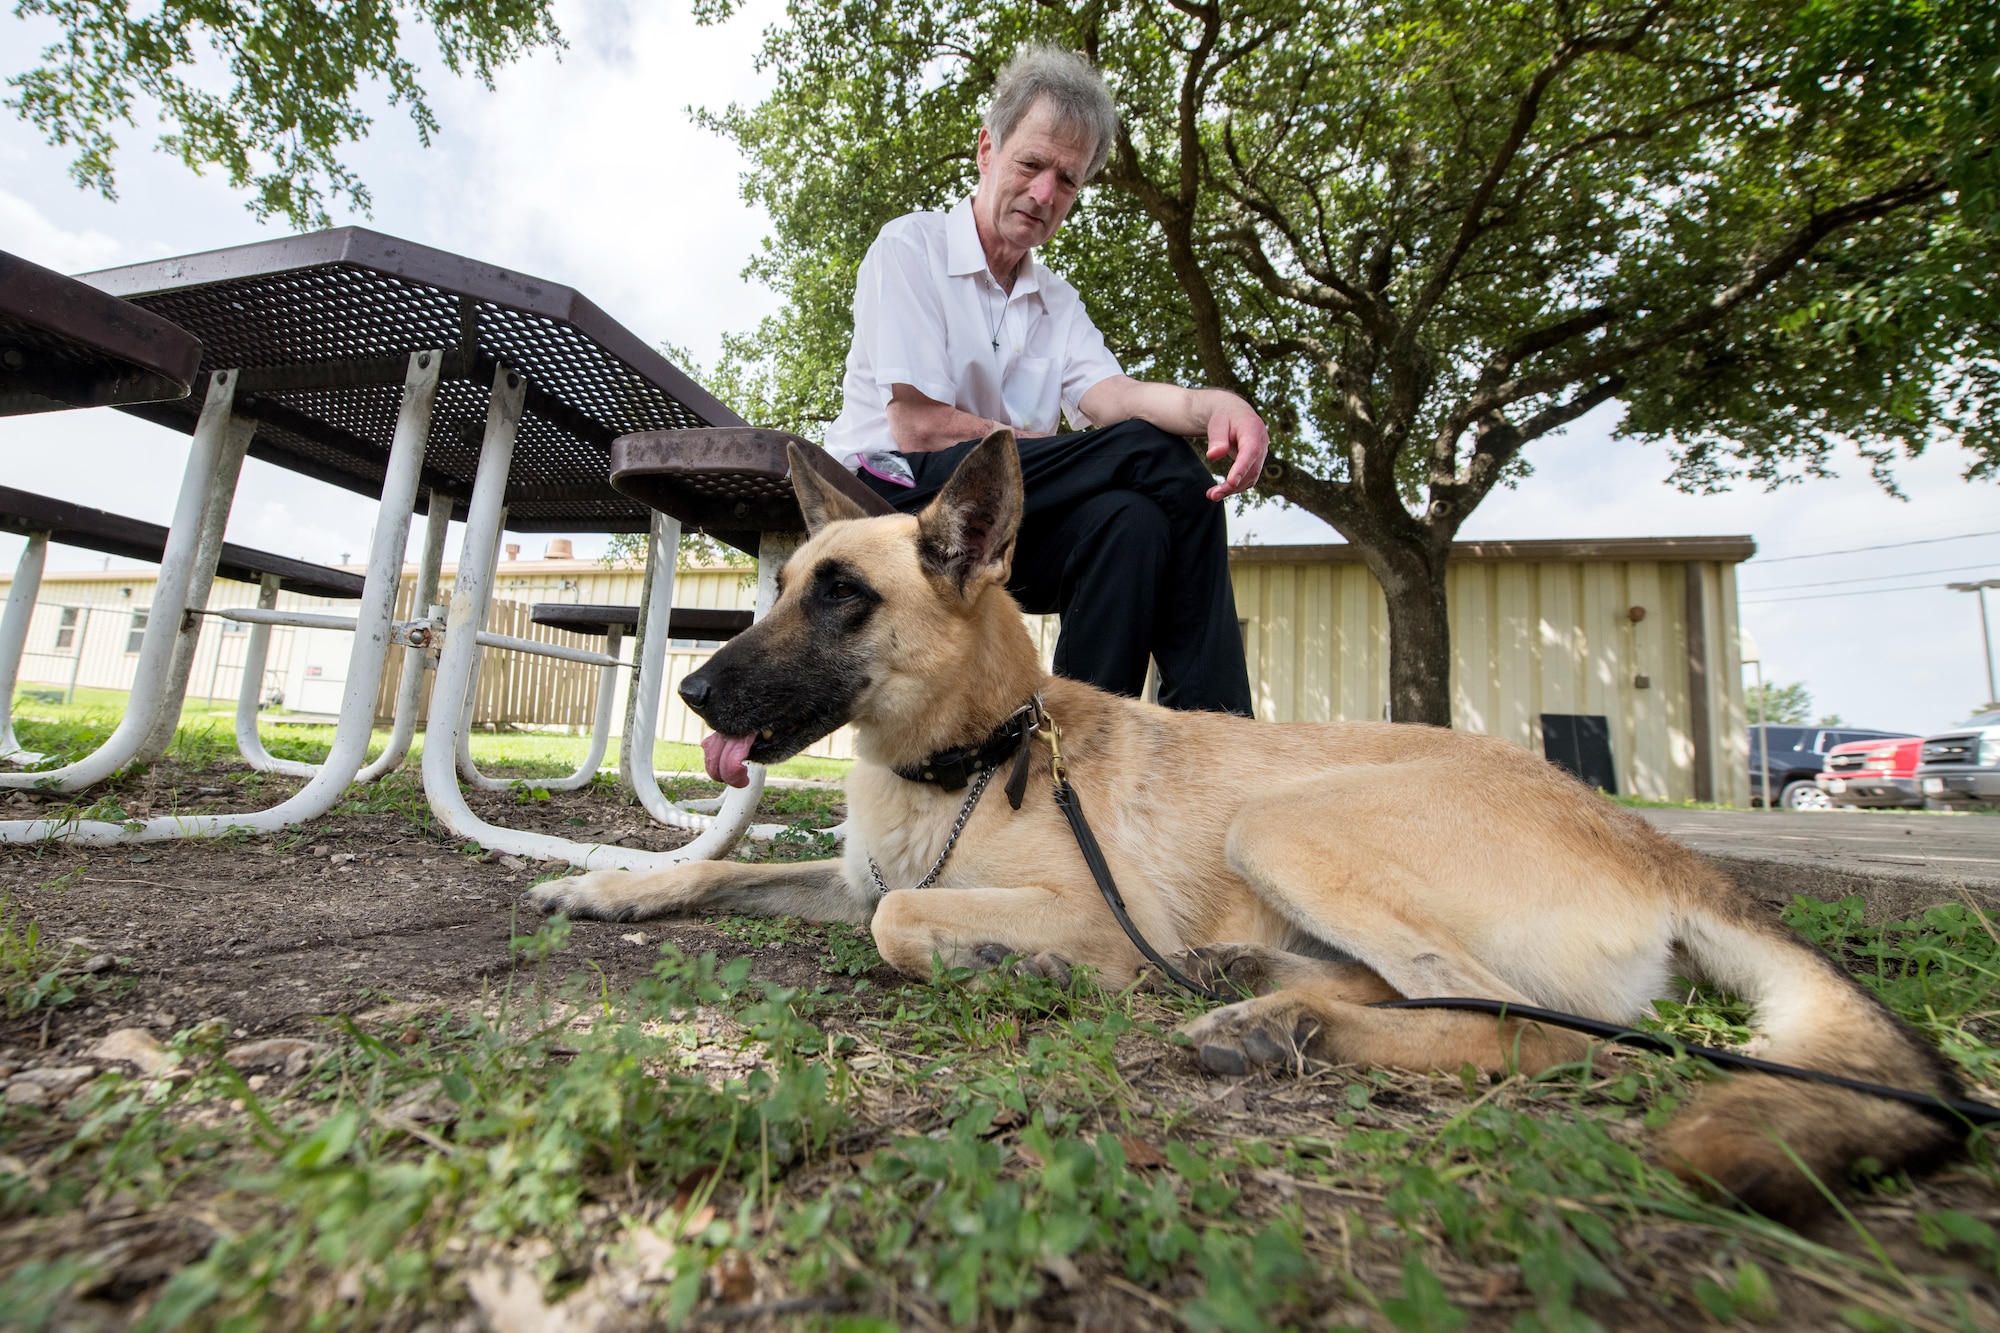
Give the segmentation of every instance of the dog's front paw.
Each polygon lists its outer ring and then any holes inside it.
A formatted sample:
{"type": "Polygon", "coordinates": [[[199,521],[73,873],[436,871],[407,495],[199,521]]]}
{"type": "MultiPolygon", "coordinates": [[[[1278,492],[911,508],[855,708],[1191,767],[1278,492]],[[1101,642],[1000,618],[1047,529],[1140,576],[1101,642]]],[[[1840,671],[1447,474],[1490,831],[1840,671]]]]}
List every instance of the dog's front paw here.
{"type": "Polygon", "coordinates": [[[599,870],[536,884],[525,893],[524,900],[529,907],[545,914],[561,913],[575,919],[617,921],[633,919],[634,908],[629,891],[632,873],[620,870],[599,870]]]}
{"type": "Polygon", "coordinates": [[[1285,999],[1274,1004],[1269,997],[1226,1006],[1182,1025],[1179,1031],[1188,1037],[1203,1067],[1211,1073],[1240,1076],[1259,1068],[1281,1066],[1290,1069],[1302,1068],[1314,1027],[1301,1023],[1296,1005],[1285,999]]]}
{"type": "Polygon", "coordinates": [[[1073,970],[1067,961],[1051,953],[1045,951],[1017,959],[1012,968],[1016,975],[1045,978],[1059,987],[1066,988],[1072,983],[1073,970]]]}

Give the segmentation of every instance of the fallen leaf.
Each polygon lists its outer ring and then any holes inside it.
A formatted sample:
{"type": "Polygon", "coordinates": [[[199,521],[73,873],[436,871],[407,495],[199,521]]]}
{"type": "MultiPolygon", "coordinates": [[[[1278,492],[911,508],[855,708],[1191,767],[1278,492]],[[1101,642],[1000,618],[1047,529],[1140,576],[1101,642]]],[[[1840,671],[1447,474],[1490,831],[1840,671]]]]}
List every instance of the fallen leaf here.
{"type": "Polygon", "coordinates": [[[1003,1107],[993,1118],[990,1124],[990,1131],[1002,1131],[1022,1126],[1026,1121],[1026,1117],[1019,1111],[1012,1107],[1003,1107]]]}
{"type": "Polygon", "coordinates": [[[725,1254],[710,1271],[716,1299],[727,1304],[743,1304],[755,1295],[755,1277],[749,1261],[739,1252],[732,1251],[725,1254]]]}
{"type": "Polygon", "coordinates": [[[1166,1167],[1168,1161],[1160,1151],[1144,1139],[1135,1136],[1119,1135],[1118,1140],[1125,1153],[1129,1165],[1136,1168],[1166,1167]]]}
{"type": "Polygon", "coordinates": [[[1024,1144],[1017,1144],[1013,1146],[1014,1153],[1032,1167],[1039,1169],[1045,1166],[1044,1159],[1034,1150],[1024,1144]]]}
{"type": "Polygon", "coordinates": [[[712,1205],[705,1205],[684,1220],[679,1232],[683,1239],[691,1239],[701,1234],[716,1218],[716,1208],[712,1205]]]}

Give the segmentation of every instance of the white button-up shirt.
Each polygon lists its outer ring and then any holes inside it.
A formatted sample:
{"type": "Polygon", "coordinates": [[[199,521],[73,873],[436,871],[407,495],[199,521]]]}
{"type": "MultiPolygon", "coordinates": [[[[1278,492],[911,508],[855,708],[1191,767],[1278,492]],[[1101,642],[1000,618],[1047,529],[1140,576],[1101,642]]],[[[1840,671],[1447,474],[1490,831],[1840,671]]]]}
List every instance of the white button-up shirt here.
{"type": "Polygon", "coordinates": [[[854,304],[854,335],[846,365],[843,409],[827,434],[827,449],[846,466],[855,467],[858,455],[896,450],[886,415],[893,385],[904,382],[930,398],[983,418],[1007,422],[1022,436],[1055,435],[1063,413],[1079,428],[1090,425],[1078,404],[1093,386],[1122,372],[1073,288],[1028,253],[1009,294],[992,275],[978,237],[970,199],[946,213],[918,212],[895,219],[883,228],[860,265],[854,304]]]}

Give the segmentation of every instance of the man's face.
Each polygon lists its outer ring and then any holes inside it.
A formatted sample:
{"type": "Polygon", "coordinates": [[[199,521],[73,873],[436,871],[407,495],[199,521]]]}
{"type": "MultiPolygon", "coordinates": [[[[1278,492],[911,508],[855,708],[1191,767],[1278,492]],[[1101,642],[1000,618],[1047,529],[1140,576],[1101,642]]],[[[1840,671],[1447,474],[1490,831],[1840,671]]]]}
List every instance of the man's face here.
{"type": "Polygon", "coordinates": [[[1033,104],[1002,145],[996,145],[987,129],[980,129],[977,156],[980,183],[975,208],[992,233],[1012,247],[1025,250],[1045,243],[1057,230],[1075,200],[1095,145],[1055,119],[1044,98],[1033,104]]]}

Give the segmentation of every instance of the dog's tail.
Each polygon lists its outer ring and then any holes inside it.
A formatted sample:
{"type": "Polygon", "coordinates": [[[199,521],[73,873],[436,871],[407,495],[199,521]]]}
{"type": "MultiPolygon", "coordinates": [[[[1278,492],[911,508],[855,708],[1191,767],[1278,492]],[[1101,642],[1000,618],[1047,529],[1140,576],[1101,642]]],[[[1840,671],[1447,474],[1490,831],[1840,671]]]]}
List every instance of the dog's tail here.
{"type": "MultiPolygon", "coordinates": [[[[1824,1207],[1824,1190],[1841,1184],[1859,1163],[1872,1159],[1875,1170],[1920,1169],[1949,1154],[1962,1137],[1944,1117],[1877,1096],[1784,1077],[1748,1074],[1725,1077],[1705,1087],[1665,1133],[1666,1162],[1689,1181],[1724,1192],[1764,1215],[1792,1223],[1824,1207]]],[[[1931,1045],[1872,996],[1847,972],[1787,927],[1755,912],[1748,904],[1711,901],[1682,918],[1680,941],[1705,978],[1746,998],[1761,1038],[1751,1052],[1763,1059],[1922,1092],[1957,1095],[1960,1082],[1931,1045]]]]}

